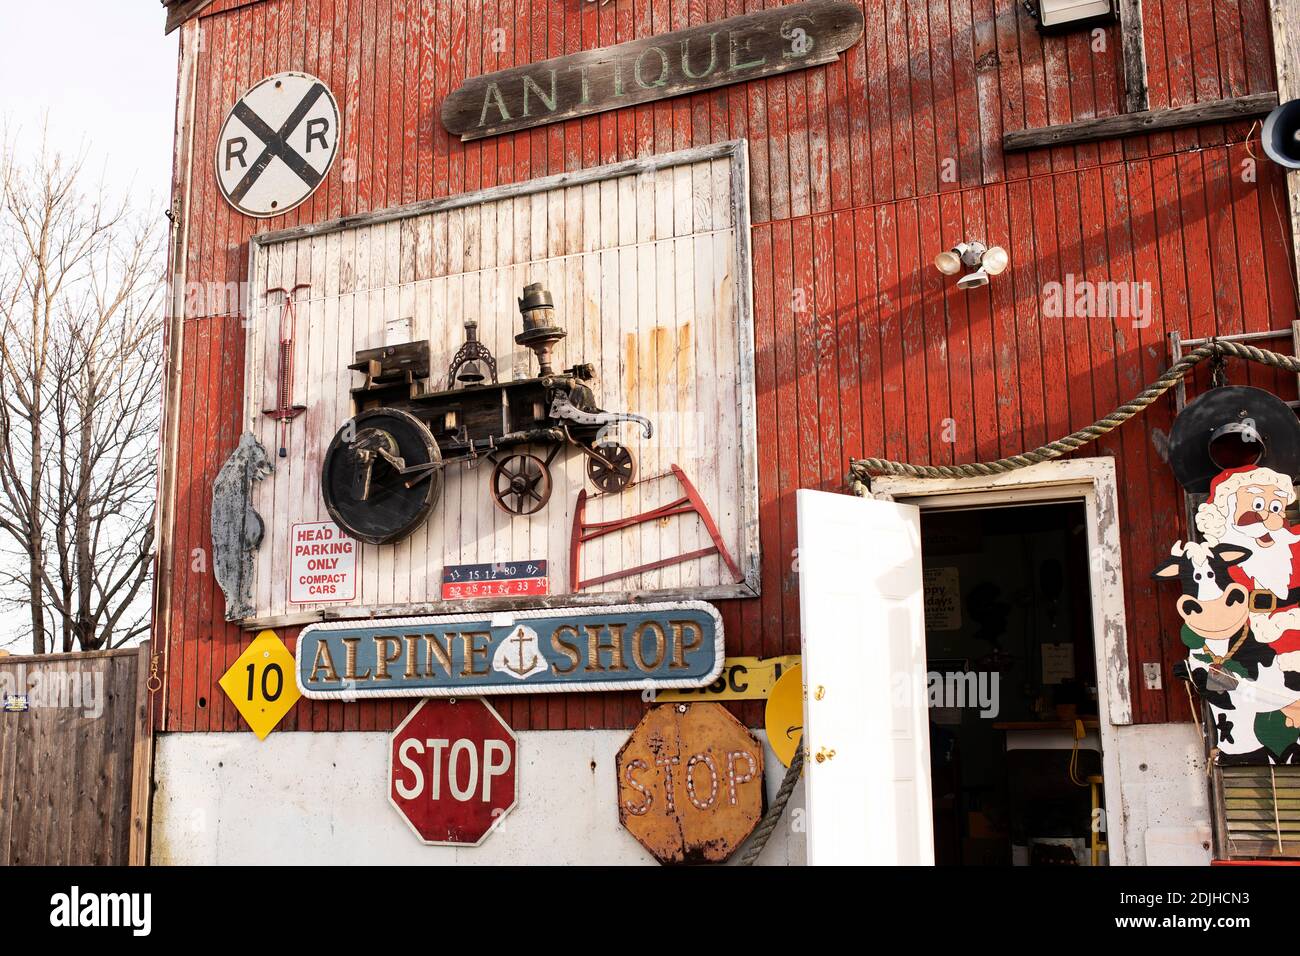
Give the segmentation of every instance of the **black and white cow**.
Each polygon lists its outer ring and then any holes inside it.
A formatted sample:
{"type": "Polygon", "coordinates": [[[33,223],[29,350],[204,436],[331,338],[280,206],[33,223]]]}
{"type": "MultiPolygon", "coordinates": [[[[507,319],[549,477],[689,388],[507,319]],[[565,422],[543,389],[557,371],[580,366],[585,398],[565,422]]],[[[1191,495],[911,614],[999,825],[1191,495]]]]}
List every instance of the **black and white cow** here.
{"type": "Polygon", "coordinates": [[[1176,607],[1184,622],[1183,641],[1188,648],[1188,658],[1180,665],[1210,707],[1214,722],[1213,729],[1222,764],[1300,761],[1300,747],[1294,742],[1280,747],[1275,725],[1282,722],[1284,739],[1287,735],[1281,709],[1300,700],[1300,674],[1278,667],[1275,649],[1255,638],[1250,628],[1249,593],[1243,585],[1231,579],[1229,568],[1249,558],[1249,550],[1235,545],[1178,544],[1171,549],[1171,557],[1156,568],[1152,576],[1159,580],[1179,580],[1183,590],[1176,607]],[[1223,676],[1211,672],[1215,660],[1231,653],[1230,659],[1217,669],[1223,676]],[[1267,741],[1260,740],[1259,732],[1264,731],[1267,741]]]}

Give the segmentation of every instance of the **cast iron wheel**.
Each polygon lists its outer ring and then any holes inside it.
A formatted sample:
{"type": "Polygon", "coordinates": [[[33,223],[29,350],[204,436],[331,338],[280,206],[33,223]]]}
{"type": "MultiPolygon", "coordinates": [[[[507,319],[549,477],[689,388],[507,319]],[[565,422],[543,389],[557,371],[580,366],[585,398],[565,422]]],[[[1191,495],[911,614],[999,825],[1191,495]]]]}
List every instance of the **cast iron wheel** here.
{"type": "Polygon", "coordinates": [[[497,463],[491,477],[493,496],[498,506],[509,515],[516,516],[530,515],[542,509],[548,501],[552,490],[552,483],[549,467],[539,458],[530,454],[515,454],[504,458],[497,463]]]}
{"type": "Polygon", "coordinates": [[[422,471],[419,466],[440,464],[440,451],[429,429],[411,413],[397,409],[382,408],[361,413],[341,428],[326,451],[322,468],[322,495],[331,518],[350,536],[369,544],[383,544],[403,539],[419,527],[439,499],[443,482],[441,468],[422,471]],[[416,472],[400,473],[397,462],[416,472]]]}
{"type": "Polygon", "coordinates": [[[618,443],[596,445],[593,450],[610,464],[608,465],[594,457],[587,456],[587,475],[592,484],[603,493],[621,492],[631,483],[635,472],[634,458],[628,448],[618,443]]]}

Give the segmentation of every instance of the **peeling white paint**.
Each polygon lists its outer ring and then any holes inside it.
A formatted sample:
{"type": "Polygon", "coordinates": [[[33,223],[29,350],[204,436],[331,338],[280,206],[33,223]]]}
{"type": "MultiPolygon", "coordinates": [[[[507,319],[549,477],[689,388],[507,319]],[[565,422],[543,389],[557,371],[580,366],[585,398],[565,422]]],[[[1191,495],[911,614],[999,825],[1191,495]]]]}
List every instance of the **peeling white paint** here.
{"type": "Polygon", "coordinates": [[[1211,858],[1211,817],[1203,747],[1194,724],[1186,723],[1134,725],[1118,728],[1118,757],[1121,788],[1126,795],[1124,828],[1126,860],[1131,865],[1209,865],[1211,858]]]}

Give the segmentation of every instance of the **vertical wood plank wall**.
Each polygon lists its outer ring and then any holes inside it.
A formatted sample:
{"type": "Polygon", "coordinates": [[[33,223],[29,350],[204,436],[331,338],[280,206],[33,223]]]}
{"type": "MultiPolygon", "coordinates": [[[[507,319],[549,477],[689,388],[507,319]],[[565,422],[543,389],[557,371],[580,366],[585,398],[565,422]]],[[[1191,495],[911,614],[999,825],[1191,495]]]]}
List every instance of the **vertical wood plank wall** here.
{"type": "MultiPolygon", "coordinates": [[[[1123,105],[1117,34],[1039,37],[1017,0],[864,0],[865,37],[832,65],[466,144],[447,136],[436,115],[444,95],[468,76],[779,4],[759,0],[382,0],[220,0],[202,17],[186,264],[189,282],[243,282],[250,234],[738,137],[750,141],[762,567],[762,598],[722,603],[730,654],[772,655],[798,652],[794,491],[801,487],[841,490],[849,457],[871,454],[922,462],[961,462],[1012,454],[1090,422],[1140,389],[1166,366],[1166,332],[1201,336],[1288,327],[1297,314],[1283,178],[1247,144],[1250,124],[1228,124],[1013,155],[1000,150],[1004,131],[1119,113],[1123,105]],[[341,99],[343,152],[323,186],[303,206],[267,223],[242,217],[220,199],[210,169],[218,129],[238,94],[266,75],[291,68],[321,76],[341,99]],[[1047,314],[1043,286],[1068,278],[1151,283],[1153,308],[1139,320],[1047,314]],[[1005,244],[1013,266],[984,290],[963,294],[930,266],[935,253],[966,237],[1005,244]]],[[[159,622],[168,658],[158,726],[168,730],[240,730],[244,725],[215,684],[247,640],[223,621],[220,592],[192,555],[208,546],[210,481],[238,438],[245,334],[236,310],[198,310],[184,321],[174,523],[164,539],[172,549],[169,619],[159,622]]],[[[1135,681],[1144,661],[1165,662],[1164,691],[1132,688],[1136,721],[1186,720],[1186,703],[1167,669],[1183,655],[1170,593],[1155,590],[1147,574],[1182,529],[1178,490],[1162,459],[1172,409],[1164,401],[1087,452],[1115,457],[1120,475],[1126,606],[1135,681]]],[[[1146,25],[1152,109],[1272,90],[1275,84],[1267,0],[1146,0],[1146,25]]],[[[627,726],[644,707],[632,694],[505,701],[503,714],[517,730],[627,726]]],[[[315,704],[303,701],[280,729],[388,729],[401,719],[403,703],[315,704]]],[[[1285,377],[1232,367],[1229,378],[1295,395],[1285,377]]],[[[745,703],[738,712],[749,724],[761,723],[761,706],[745,703]]]]}
{"type": "Polygon", "coordinates": [[[151,731],[146,714],[148,644],[141,648],[86,653],[0,658],[0,673],[7,687],[29,695],[30,711],[0,714],[0,836],[0,866],[134,865],[143,864],[152,753],[151,731]]]}

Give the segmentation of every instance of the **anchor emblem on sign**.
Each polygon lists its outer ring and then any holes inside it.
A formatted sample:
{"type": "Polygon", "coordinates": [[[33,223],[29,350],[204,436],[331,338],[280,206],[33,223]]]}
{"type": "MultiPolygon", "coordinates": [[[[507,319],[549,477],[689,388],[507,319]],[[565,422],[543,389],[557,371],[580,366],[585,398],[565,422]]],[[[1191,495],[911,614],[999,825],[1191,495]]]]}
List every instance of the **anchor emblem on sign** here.
{"type": "Polygon", "coordinates": [[[538,635],[533,629],[520,624],[497,648],[492,661],[493,668],[512,677],[522,680],[546,670],[546,664],[539,651],[538,635]]]}

